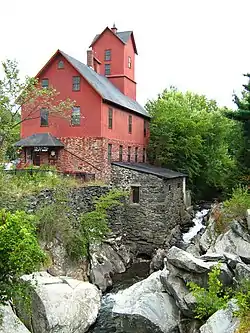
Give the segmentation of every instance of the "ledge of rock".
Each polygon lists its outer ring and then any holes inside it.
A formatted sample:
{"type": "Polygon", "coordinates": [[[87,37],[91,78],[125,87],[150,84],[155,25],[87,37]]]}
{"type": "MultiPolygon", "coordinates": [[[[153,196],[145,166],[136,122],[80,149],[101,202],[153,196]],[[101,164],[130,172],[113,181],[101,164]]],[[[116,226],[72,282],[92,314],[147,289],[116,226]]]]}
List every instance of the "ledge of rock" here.
{"type": "Polygon", "coordinates": [[[113,313],[119,326],[123,327],[123,332],[129,333],[140,332],[149,333],[175,333],[179,332],[178,328],[179,316],[179,311],[173,298],[162,290],[163,289],[160,280],[161,271],[152,273],[147,279],[137,283],[125,290],[120,292],[114,296],[114,302],[113,313]]]}
{"type": "Polygon", "coordinates": [[[30,332],[24,325],[20,320],[15,314],[12,309],[10,305],[4,306],[1,305],[0,308],[0,314],[2,322],[1,321],[0,328],[0,333],[30,333],[30,332]]]}
{"type": "Polygon", "coordinates": [[[18,313],[26,322],[26,326],[28,327],[30,321],[32,324],[33,333],[61,332],[68,333],[81,333],[86,332],[91,325],[95,322],[100,308],[101,298],[101,294],[97,287],[92,284],[66,277],[53,277],[49,274],[45,272],[41,272],[28,275],[22,277],[23,280],[31,283],[35,287],[32,293],[31,318],[27,318],[28,314],[22,313],[21,304],[18,308],[18,313]]]}

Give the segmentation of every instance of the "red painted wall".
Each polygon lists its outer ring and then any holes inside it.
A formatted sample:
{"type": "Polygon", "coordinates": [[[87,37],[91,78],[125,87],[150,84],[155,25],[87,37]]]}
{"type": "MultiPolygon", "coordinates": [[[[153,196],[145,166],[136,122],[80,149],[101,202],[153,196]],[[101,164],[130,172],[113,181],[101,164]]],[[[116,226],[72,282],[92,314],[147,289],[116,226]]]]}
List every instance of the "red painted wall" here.
{"type": "Polygon", "coordinates": [[[100,70],[100,74],[105,75],[105,64],[111,64],[111,72],[110,76],[107,76],[114,85],[122,92],[127,96],[133,99],[136,99],[136,84],[134,81],[135,55],[134,49],[131,37],[130,38],[126,45],[119,40],[114,34],[114,33],[107,29],[100,37],[93,46],[93,52],[96,57],[101,61],[100,70]],[[105,50],[111,49],[111,61],[105,61],[105,50]],[[128,66],[128,59],[129,55],[131,57],[132,65],[130,69],[128,66]]]}
{"type": "Polygon", "coordinates": [[[102,117],[102,136],[111,139],[126,141],[128,146],[131,142],[140,145],[146,145],[147,141],[147,137],[144,137],[144,119],[141,117],[125,111],[114,108],[106,104],[103,104],[102,117]],[[112,129],[108,129],[108,111],[110,107],[113,109],[113,124],[112,129]],[[130,113],[132,116],[132,132],[131,135],[128,131],[128,121],[130,113]]]}
{"type": "Polygon", "coordinates": [[[81,122],[80,126],[72,126],[70,121],[58,117],[56,118],[50,117],[49,122],[49,127],[40,127],[40,113],[37,114],[38,118],[23,122],[21,128],[21,136],[26,137],[36,133],[45,133],[49,132],[56,137],[96,137],[101,136],[101,97],[97,93],[88,83],[85,79],[81,77],[80,91],[72,91],[72,76],[79,76],[79,74],[66,59],[59,55],[40,75],[40,79],[47,78],[49,79],[49,85],[55,87],[58,92],[60,92],[59,99],[64,99],[68,97],[71,99],[76,101],[76,106],[80,106],[81,114],[81,122]],[[59,60],[64,60],[64,69],[58,69],[57,64],[59,60]]]}

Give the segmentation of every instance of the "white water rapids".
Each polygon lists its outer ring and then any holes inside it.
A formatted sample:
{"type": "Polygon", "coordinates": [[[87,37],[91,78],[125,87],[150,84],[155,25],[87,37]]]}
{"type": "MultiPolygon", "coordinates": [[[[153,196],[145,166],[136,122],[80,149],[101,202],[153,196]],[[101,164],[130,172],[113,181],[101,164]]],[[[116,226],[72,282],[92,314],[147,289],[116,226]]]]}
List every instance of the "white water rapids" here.
{"type": "Polygon", "coordinates": [[[190,228],[190,230],[186,233],[183,234],[183,240],[185,243],[189,243],[192,238],[197,235],[197,234],[201,229],[205,228],[203,221],[204,217],[208,214],[209,210],[207,209],[203,209],[203,210],[196,212],[195,216],[193,220],[194,224],[194,226],[190,228]]]}

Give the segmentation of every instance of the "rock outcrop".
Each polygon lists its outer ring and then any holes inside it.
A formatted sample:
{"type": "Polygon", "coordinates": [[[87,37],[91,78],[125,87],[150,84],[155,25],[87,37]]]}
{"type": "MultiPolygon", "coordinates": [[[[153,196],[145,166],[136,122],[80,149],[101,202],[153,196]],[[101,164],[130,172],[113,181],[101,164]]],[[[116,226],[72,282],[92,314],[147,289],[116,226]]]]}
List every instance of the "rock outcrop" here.
{"type": "Polygon", "coordinates": [[[161,271],[152,273],[147,279],[137,283],[125,290],[120,292],[114,296],[114,302],[113,313],[118,326],[124,327],[122,332],[130,333],[141,332],[143,327],[143,333],[175,333],[179,332],[178,327],[179,315],[179,311],[172,296],[166,293],[164,293],[160,279],[161,271]]]}
{"type": "Polygon", "coordinates": [[[200,333],[236,333],[238,328],[240,324],[239,319],[234,316],[232,313],[238,309],[235,303],[236,302],[231,301],[226,309],[221,309],[214,313],[200,329],[200,333]]]}
{"type": "Polygon", "coordinates": [[[24,320],[28,328],[31,322],[32,324],[32,332],[37,333],[57,332],[72,333],[81,333],[86,332],[91,325],[95,322],[100,308],[101,298],[100,291],[93,285],[87,282],[84,282],[66,277],[53,277],[44,271],[40,273],[34,273],[30,275],[23,276],[22,279],[31,283],[34,287],[31,297],[32,302],[31,309],[31,318],[29,318],[27,313],[22,313],[22,308],[18,308],[18,313],[24,320]]]}
{"type": "Polygon", "coordinates": [[[0,333],[29,333],[29,331],[15,314],[12,309],[10,305],[4,306],[0,305],[0,333]]]}

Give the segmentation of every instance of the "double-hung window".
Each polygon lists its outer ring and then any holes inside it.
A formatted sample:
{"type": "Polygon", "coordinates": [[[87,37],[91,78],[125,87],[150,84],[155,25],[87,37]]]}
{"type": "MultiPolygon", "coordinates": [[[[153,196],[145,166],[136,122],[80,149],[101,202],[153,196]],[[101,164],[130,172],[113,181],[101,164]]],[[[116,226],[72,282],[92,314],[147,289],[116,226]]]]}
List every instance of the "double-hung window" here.
{"type": "Polygon", "coordinates": [[[72,90],[75,91],[79,91],[80,89],[80,76],[73,76],[72,81],[72,90]]]}
{"type": "Polygon", "coordinates": [[[43,127],[49,126],[48,117],[49,117],[49,113],[48,109],[44,108],[43,107],[40,111],[40,126],[45,126],[43,127]]]}
{"type": "Polygon", "coordinates": [[[74,126],[79,126],[80,124],[80,108],[79,106],[75,106],[72,108],[71,123],[74,126]]]}

